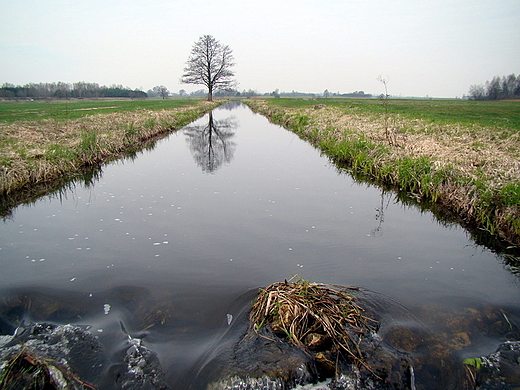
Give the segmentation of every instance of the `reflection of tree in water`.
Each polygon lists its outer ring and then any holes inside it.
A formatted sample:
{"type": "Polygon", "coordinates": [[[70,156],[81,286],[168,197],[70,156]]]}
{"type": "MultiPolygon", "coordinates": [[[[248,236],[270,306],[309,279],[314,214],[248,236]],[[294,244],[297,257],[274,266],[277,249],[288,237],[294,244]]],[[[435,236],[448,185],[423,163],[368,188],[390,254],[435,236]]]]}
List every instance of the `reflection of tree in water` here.
{"type": "Polygon", "coordinates": [[[205,173],[212,173],[219,169],[224,163],[228,163],[232,160],[236,144],[231,140],[235,133],[232,130],[238,125],[230,118],[223,120],[213,120],[213,112],[210,112],[207,125],[187,126],[184,131],[187,137],[188,144],[196,162],[202,169],[205,173]]]}
{"type": "Polygon", "coordinates": [[[374,229],[372,231],[372,235],[374,236],[379,235],[377,234],[382,235],[382,225],[385,219],[385,212],[389,205],[392,196],[388,196],[388,199],[385,206],[385,198],[387,194],[386,190],[381,190],[380,205],[379,207],[375,209],[376,211],[375,220],[378,221],[378,226],[374,229]]]}

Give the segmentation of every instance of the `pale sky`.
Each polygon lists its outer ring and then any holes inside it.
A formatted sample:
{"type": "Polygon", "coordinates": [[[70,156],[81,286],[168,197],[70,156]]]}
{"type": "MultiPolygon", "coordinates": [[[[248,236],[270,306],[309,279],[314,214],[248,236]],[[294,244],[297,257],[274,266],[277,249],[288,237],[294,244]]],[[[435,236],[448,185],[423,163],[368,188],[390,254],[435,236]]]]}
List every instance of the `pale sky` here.
{"type": "Polygon", "coordinates": [[[204,87],[183,84],[179,81],[194,42],[207,33],[233,49],[238,90],[254,89],[260,92],[283,91],[324,92],[351,92],[359,90],[374,94],[383,93],[383,86],[376,80],[379,75],[389,77],[389,94],[406,96],[461,97],[472,84],[482,84],[493,77],[520,73],[520,0],[256,0],[0,0],[0,85],[7,81],[19,86],[30,82],[85,81],[108,85],[115,84],[147,90],[157,85],[165,85],[172,93],[184,89],[190,92],[204,87]]]}

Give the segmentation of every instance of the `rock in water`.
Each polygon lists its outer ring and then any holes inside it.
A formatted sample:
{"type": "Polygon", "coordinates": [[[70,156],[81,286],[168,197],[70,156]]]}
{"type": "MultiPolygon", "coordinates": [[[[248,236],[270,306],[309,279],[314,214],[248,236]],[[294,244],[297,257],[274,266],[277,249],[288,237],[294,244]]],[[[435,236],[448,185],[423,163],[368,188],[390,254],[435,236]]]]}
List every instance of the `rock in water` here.
{"type": "Polygon", "coordinates": [[[48,388],[81,390],[94,387],[90,384],[98,380],[103,370],[105,363],[104,349],[95,337],[86,330],[77,326],[67,325],[35,324],[17,330],[7,343],[0,347],[0,375],[2,379],[1,388],[25,388],[24,381],[28,381],[28,386],[33,382],[39,383],[48,388]],[[5,383],[11,379],[16,382],[5,383]]]}
{"type": "Polygon", "coordinates": [[[487,356],[473,359],[465,359],[464,363],[466,367],[467,377],[470,384],[469,388],[481,390],[515,390],[520,388],[520,341],[508,341],[503,343],[498,347],[497,351],[487,356]]]}
{"type": "Polygon", "coordinates": [[[94,389],[101,383],[101,388],[128,390],[146,389],[153,390],[169,389],[165,382],[165,376],[156,354],[144,346],[140,339],[128,337],[124,360],[124,364],[119,364],[114,377],[107,377],[110,363],[105,350],[97,338],[90,333],[85,327],[37,323],[26,327],[19,327],[13,336],[0,336],[0,389],[17,389],[30,388],[35,381],[42,385],[36,388],[81,390],[94,389]],[[9,384],[5,381],[13,379],[9,384]]]}

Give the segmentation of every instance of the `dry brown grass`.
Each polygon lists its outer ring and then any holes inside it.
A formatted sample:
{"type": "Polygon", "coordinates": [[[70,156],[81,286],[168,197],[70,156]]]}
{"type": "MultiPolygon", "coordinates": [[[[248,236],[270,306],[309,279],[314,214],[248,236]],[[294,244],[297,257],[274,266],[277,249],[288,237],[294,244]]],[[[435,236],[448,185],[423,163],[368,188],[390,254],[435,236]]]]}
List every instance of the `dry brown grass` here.
{"type": "Polygon", "coordinates": [[[364,315],[365,311],[359,304],[352,292],[357,289],[338,286],[312,283],[299,279],[272,284],[261,291],[250,313],[250,320],[257,332],[262,326],[269,326],[275,333],[284,334],[287,339],[295,345],[313,351],[332,351],[336,354],[345,354],[356,363],[364,364],[363,355],[359,348],[359,342],[366,333],[374,330],[375,321],[364,315]]]}
{"type": "Polygon", "coordinates": [[[83,168],[89,166],[97,166],[103,162],[117,157],[127,150],[136,148],[145,141],[164,133],[177,129],[216,106],[216,104],[200,101],[198,105],[164,110],[160,111],[142,110],[126,113],[97,114],[66,122],[49,119],[42,122],[15,122],[0,125],[0,195],[7,194],[42,182],[46,182],[67,174],[75,174],[83,168]]]}
{"type": "MultiPolygon", "coordinates": [[[[422,156],[428,156],[434,161],[435,167],[451,166],[455,169],[470,177],[479,177],[483,174],[491,178],[498,184],[512,180],[520,180],[520,133],[502,139],[495,129],[475,125],[470,127],[454,124],[435,125],[419,119],[408,119],[394,114],[390,118],[390,130],[394,133],[397,140],[397,147],[392,148],[393,159],[405,156],[411,157],[422,156]]],[[[349,113],[343,109],[331,106],[325,106],[318,110],[312,107],[300,108],[288,108],[284,110],[289,118],[304,114],[309,117],[312,124],[305,129],[306,133],[311,134],[316,131],[321,138],[333,137],[339,140],[349,138],[355,138],[362,135],[376,142],[382,143],[386,142],[385,128],[380,116],[374,115],[361,115],[349,113]]],[[[266,101],[255,101],[259,106],[261,112],[269,112],[270,108],[266,101]]]]}
{"type": "Polygon", "coordinates": [[[361,114],[344,107],[322,105],[291,108],[271,106],[267,101],[256,100],[249,103],[257,111],[294,131],[314,143],[337,161],[350,164],[352,168],[381,182],[408,192],[421,202],[435,203],[437,209],[451,218],[458,218],[465,227],[489,232],[503,240],[505,246],[520,246],[520,133],[474,124],[465,125],[454,123],[439,124],[420,119],[411,119],[392,113],[386,125],[381,115],[366,112],[361,114]]]}
{"type": "Polygon", "coordinates": [[[87,389],[96,390],[96,387],[80,379],[65,366],[53,360],[41,357],[23,346],[19,353],[10,358],[4,366],[0,376],[0,389],[4,390],[19,389],[46,389],[48,390],[70,388],[75,389],[87,389]]]}

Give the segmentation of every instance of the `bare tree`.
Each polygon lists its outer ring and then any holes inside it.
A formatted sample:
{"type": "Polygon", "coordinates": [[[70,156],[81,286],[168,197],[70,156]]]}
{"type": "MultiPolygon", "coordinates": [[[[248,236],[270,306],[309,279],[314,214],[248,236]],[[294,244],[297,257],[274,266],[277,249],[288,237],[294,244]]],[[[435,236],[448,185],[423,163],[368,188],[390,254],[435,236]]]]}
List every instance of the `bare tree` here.
{"type": "Polygon", "coordinates": [[[471,85],[469,91],[469,96],[471,100],[486,100],[487,97],[486,94],[485,88],[481,85],[471,85]]]}
{"type": "Polygon", "coordinates": [[[208,89],[208,100],[212,102],[213,96],[213,91],[219,89],[224,89],[232,87],[234,83],[233,79],[234,73],[230,68],[234,65],[232,51],[228,46],[222,44],[210,35],[204,35],[194,44],[189,58],[184,69],[184,73],[180,81],[187,84],[200,84],[205,85],[208,89]]]}

